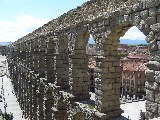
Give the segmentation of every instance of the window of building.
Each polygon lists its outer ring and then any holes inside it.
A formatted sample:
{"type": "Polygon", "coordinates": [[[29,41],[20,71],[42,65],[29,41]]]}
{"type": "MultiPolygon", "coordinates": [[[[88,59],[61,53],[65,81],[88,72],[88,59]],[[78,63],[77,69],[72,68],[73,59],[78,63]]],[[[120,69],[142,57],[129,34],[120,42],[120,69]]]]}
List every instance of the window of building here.
{"type": "Polygon", "coordinates": [[[93,81],[91,81],[91,86],[93,86],[93,81]]]}
{"type": "Polygon", "coordinates": [[[127,83],[127,79],[123,79],[123,83],[126,84],[127,83]]]}
{"type": "Polygon", "coordinates": [[[139,88],[138,87],[137,92],[140,92],[141,90],[141,88],[139,88]]]}
{"type": "Polygon", "coordinates": [[[131,85],[135,86],[134,85],[134,80],[131,80],[131,85]]]}
{"type": "Polygon", "coordinates": [[[127,86],[127,91],[129,91],[129,86],[127,86]]]}
{"type": "Polygon", "coordinates": [[[139,72],[138,75],[139,79],[141,76],[141,74],[139,72]]]}
{"type": "Polygon", "coordinates": [[[127,80],[127,84],[130,84],[130,80],[127,80]]]}
{"type": "Polygon", "coordinates": [[[139,79],[137,82],[138,87],[139,86],[141,85],[141,81],[139,79]]]}
{"type": "Polygon", "coordinates": [[[94,79],[93,76],[92,74],[90,79],[93,80],[94,79]]]}
{"type": "Polygon", "coordinates": [[[131,87],[131,91],[135,90],[133,89],[135,88],[131,87]]]}

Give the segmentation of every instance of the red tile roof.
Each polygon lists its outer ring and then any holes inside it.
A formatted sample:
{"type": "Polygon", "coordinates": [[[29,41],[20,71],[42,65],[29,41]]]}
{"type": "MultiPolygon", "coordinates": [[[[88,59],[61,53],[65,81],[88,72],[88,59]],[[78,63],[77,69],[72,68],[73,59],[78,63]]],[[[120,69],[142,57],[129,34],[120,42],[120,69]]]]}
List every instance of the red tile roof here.
{"type": "Polygon", "coordinates": [[[123,69],[124,71],[128,70],[126,71],[145,71],[147,68],[146,63],[144,63],[140,61],[134,61],[130,62],[127,62],[120,65],[123,69]]]}

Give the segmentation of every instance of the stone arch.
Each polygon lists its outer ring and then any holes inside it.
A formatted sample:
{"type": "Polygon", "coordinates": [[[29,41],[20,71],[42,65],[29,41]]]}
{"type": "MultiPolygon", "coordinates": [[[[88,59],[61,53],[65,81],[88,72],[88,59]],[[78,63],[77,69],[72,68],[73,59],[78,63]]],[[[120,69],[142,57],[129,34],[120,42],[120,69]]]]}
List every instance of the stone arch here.
{"type": "Polygon", "coordinates": [[[59,85],[61,89],[69,90],[69,79],[68,75],[69,69],[68,52],[68,40],[66,35],[61,35],[59,39],[58,52],[56,64],[56,69],[58,70],[56,70],[58,74],[57,75],[57,79],[56,84],[58,87],[59,85]]]}
{"type": "Polygon", "coordinates": [[[73,120],[85,120],[85,117],[83,113],[81,112],[76,113],[73,117],[73,120]]]}
{"type": "Polygon", "coordinates": [[[43,111],[44,107],[44,102],[45,88],[45,84],[43,78],[40,78],[40,82],[38,88],[37,96],[38,98],[38,102],[37,100],[38,104],[37,111],[37,116],[39,120],[43,120],[44,118],[44,109],[43,111]]]}
{"type": "Polygon", "coordinates": [[[55,55],[55,49],[56,43],[55,43],[53,38],[52,37],[48,37],[50,38],[47,38],[46,44],[45,59],[45,70],[46,68],[45,72],[45,76],[47,80],[46,82],[49,83],[54,83],[55,81],[55,74],[56,70],[55,72],[54,67],[55,60],[54,62],[55,57],[54,59],[55,55]]]}
{"type": "Polygon", "coordinates": [[[45,119],[51,119],[52,117],[52,108],[54,105],[53,91],[52,84],[48,84],[50,85],[46,86],[45,93],[45,119]]]}
{"type": "MultiPolygon", "coordinates": [[[[119,44],[119,38],[125,34],[128,30],[130,27],[135,26],[145,35],[149,34],[151,30],[147,27],[149,26],[144,20],[139,17],[135,16],[134,18],[130,15],[123,15],[125,16],[121,16],[116,19],[112,20],[112,25],[110,22],[110,25],[104,33],[100,33],[102,34],[101,38],[96,38],[97,42],[100,46],[101,43],[102,47],[98,50],[104,51],[97,57],[97,74],[96,83],[97,83],[95,87],[97,92],[98,91],[102,91],[102,94],[96,93],[96,109],[104,113],[109,113],[114,111],[115,115],[111,114],[110,113],[110,118],[113,118],[119,116],[122,112],[120,108],[120,102],[119,102],[121,78],[120,71],[120,64],[119,62],[120,60],[117,49],[119,44]],[[100,100],[98,96],[103,96],[100,100]]],[[[98,37],[98,34],[96,33],[98,37]]]]}
{"type": "Polygon", "coordinates": [[[80,101],[81,100],[85,100],[90,98],[89,92],[88,89],[88,73],[87,75],[88,69],[88,61],[86,53],[86,47],[90,34],[88,31],[82,31],[78,33],[75,44],[74,51],[72,57],[73,66],[72,70],[73,80],[72,89],[72,93],[75,97],[75,99],[80,101]]]}

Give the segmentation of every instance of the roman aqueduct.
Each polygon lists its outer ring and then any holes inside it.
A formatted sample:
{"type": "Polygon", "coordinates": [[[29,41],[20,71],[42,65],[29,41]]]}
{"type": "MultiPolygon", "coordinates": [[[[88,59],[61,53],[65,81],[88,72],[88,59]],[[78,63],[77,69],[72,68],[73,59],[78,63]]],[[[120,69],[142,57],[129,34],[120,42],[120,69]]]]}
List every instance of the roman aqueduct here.
{"type": "Polygon", "coordinates": [[[90,0],[82,5],[65,13],[56,19],[54,19],[31,33],[19,39],[7,47],[7,55],[10,77],[14,86],[15,92],[22,110],[23,110],[25,118],[29,118],[31,120],[73,120],[111,120],[121,115],[122,112],[119,100],[121,79],[119,63],[120,59],[118,56],[117,48],[119,43],[119,38],[125,34],[127,30],[133,26],[136,26],[146,37],[150,53],[149,60],[147,66],[146,75],[147,79],[146,86],[146,118],[155,118],[160,116],[160,0],[90,0]],[[90,102],[90,95],[88,89],[87,61],[86,46],[91,33],[95,41],[97,53],[96,59],[97,63],[94,71],[95,83],[95,109],[91,109],[87,106],[90,102]]]}

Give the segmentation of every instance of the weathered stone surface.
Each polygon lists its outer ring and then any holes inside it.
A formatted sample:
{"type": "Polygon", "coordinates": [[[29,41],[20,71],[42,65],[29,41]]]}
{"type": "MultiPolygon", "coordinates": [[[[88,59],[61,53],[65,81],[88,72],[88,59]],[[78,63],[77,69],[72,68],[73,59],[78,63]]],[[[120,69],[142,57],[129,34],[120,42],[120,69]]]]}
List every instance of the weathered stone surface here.
{"type": "Polygon", "coordinates": [[[147,81],[151,81],[154,82],[155,81],[154,78],[154,71],[152,70],[147,69],[145,72],[146,78],[147,81]]]}
{"type": "Polygon", "coordinates": [[[145,118],[152,119],[154,118],[154,114],[148,111],[147,110],[145,115],[147,117],[145,118]]]}
{"type": "Polygon", "coordinates": [[[150,61],[147,63],[147,67],[152,70],[159,71],[160,69],[160,63],[156,61],[150,61]]]}
{"type": "Polygon", "coordinates": [[[157,41],[158,50],[160,50],[160,41],[157,41]]]}
{"type": "Polygon", "coordinates": [[[160,23],[155,23],[157,24],[154,24],[150,26],[151,30],[155,32],[159,32],[160,30],[160,23]]]}
{"type": "Polygon", "coordinates": [[[145,10],[141,12],[141,17],[144,21],[145,20],[148,18],[148,10],[145,10]]]}
{"type": "Polygon", "coordinates": [[[152,52],[151,52],[149,57],[148,58],[148,59],[154,61],[152,60],[160,62],[160,50],[152,52]]]}
{"type": "Polygon", "coordinates": [[[155,92],[155,101],[156,103],[160,103],[160,95],[159,91],[157,92],[155,92]]]}
{"type": "Polygon", "coordinates": [[[146,104],[146,110],[150,111],[151,112],[156,113],[158,109],[158,104],[156,103],[147,101],[146,104]]]}
{"type": "Polygon", "coordinates": [[[147,89],[154,90],[158,91],[159,89],[158,90],[159,86],[156,82],[152,82],[146,81],[145,84],[145,86],[147,89]]]}
{"type": "Polygon", "coordinates": [[[148,47],[151,52],[156,51],[158,50],[157,41],[155,39],[153,40],[148,43],[148,47]]]}
{"type": "Polygon", "coordinates": [[[160,116],[160,104],[158,104],[158,113],[160,116]]]}
{"type": "Polygon", "coordinates": [[[154,36],[155,38],[153,31],[150,31],[146,38],[145,39],[148,43],[152,41],[153,39],[154,41],[154,36]]]}
{"type": "Polygon", "coordinates": [[[150,17],[149,17],[145,20],[148,25],[151,25],[156,23],[156,17],[154,16],[150,17]]]}
{"type": "Polygon", "coordinates": [[[145,0],[146,4],[147,9],[148,8],[151,7],[151,9],[150,11],[152,12],[153,11],[154,12],[155,11],[153,7],[152,9],[152,7],[157,6],[158,6],[159,2],[158,0],[145,0]]]}
{"type": "Polygon", "coordinates": [[[155,81],[158,83],[160,83],[160,71],[155,71],[155,81]]]}
{"type": "Polygon", "coordinates": [[[154,101],[155,99],[155,92],[152,90],[147,90],[146,88],[146,99],[150,101],[154,101]]]}

